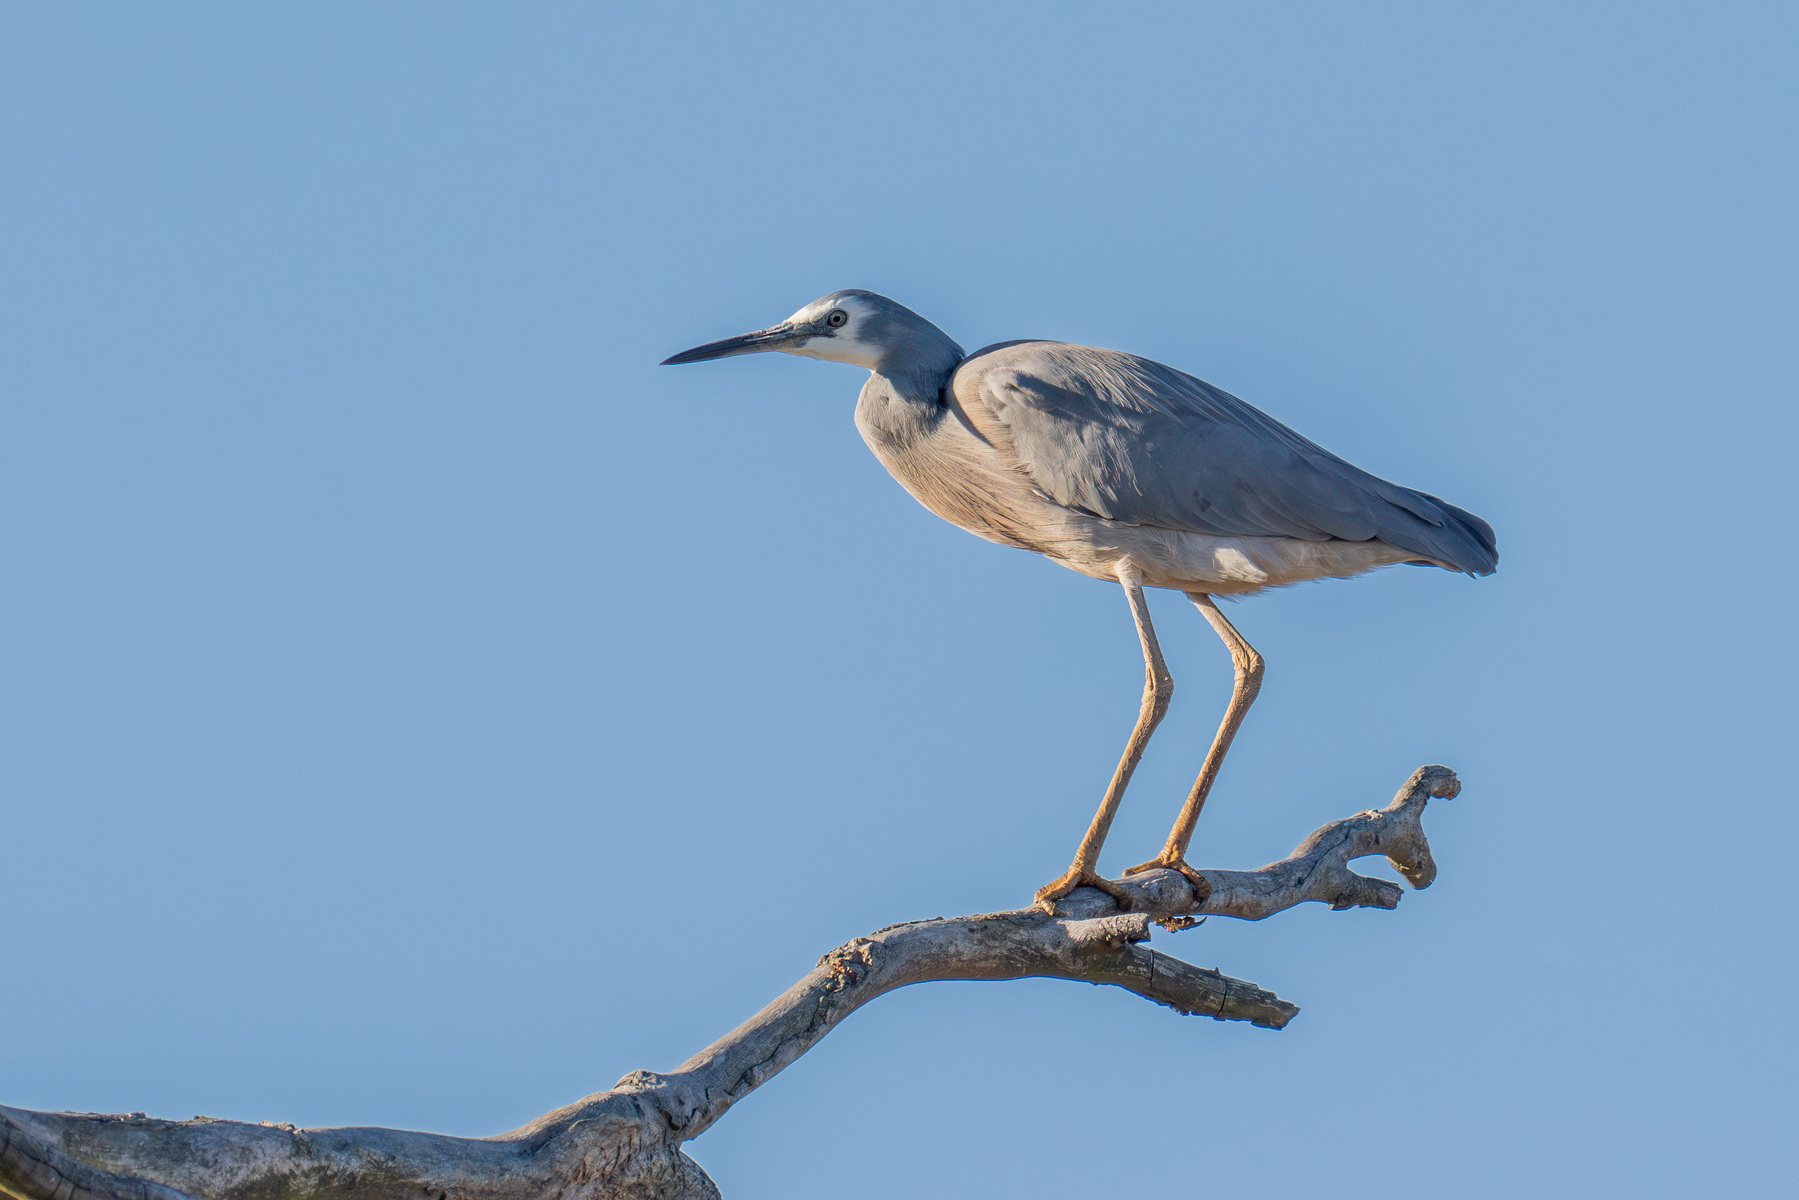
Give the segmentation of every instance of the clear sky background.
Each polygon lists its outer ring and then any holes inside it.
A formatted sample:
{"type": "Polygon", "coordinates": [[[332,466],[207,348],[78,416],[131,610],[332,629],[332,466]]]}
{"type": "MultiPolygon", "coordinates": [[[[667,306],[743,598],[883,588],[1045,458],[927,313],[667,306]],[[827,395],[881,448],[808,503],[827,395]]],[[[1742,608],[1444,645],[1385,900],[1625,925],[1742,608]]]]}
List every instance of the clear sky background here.
{"type": "MultiPolygon", "coordinates": [[[[1620,1197],[1759,1194],[1790,1184],[1792,1130],[1795,300],[1794,15],[1787,3],[819,4],[9,4],[0,19],[4,514],[0,1104],[496,1133],[641,1069],[668,1069],[752,1013],[841,941],[895,920],[1014,907],[1065,867],[1133,720],[1142,670],[1119,590],[967,535],[917,507],[871,458],[850,422],[860,371],[777,355],[658,369],[674,350],[771,323],[831,289],[870,287],[917,309],[966,345],[1045,336],[1142,352],[1218,383],[1367,469],[1472,509],[1498,529],[1502,569],[1486,580],[1407,568],[1250,599],[1231,611],[1270,668],[1194,843],[1200,865],[1248,868],[1281,856],[1318,824],[1383,802],[1419,763],[1450,763],[1467,787],[1426,817],[1442,878],[1392,912],[1299,909],[1254,926],[1219,919],[1155,945],[1273,989],[1305,1010],[1284,1033],[1180,1017],[1119,991],[1051,981],[921,986],[879,999],[688,1148],[731,1198],[1220,1194],[1620,1197]]],[[[1159,846],[1229,691],[1226,653],[1180,596],[1152,598],[1180,690],[1115,827],[1103,866],[1115,872],[1159,846]]]]}

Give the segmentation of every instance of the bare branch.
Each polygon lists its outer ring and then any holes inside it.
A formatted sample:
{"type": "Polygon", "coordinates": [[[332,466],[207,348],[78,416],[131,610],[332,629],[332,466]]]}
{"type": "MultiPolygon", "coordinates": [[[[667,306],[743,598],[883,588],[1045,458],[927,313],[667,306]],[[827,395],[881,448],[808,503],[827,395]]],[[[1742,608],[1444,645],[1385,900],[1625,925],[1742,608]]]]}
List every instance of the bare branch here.
{"type": "Polygon", "coordinates": [[[680,1121],[688,1136],[696,1136],[737,1100],[796,1059],[858,1007],[897,987],[928,981],[1060,978],[1115,985],[1185,1013],[1248,1021],[1271,1028],[1282,1028],[1298,1009],[1254,985],[1190,966],[1135,944],[1149,938],[1149,916],[1135,913],[1071,919],[1051,916],[1033,909],[960,918],[942,918],[896,925],[850,942],[826,955],[815,970],[746,1023],[666,1076],[634,1076],[682,1096],[680,1121]]]}
{"type": "Polygon", "coordinates": [[[0,1193],[27,1200],[504,1200],[717,1200],[718,1189],[679,1147],[715,1123],[731,1106],[794,1061],[858,1007],[895,988],[928,981],[1048,977],[1114,985],[1181,1012],[1282,1028],[1299,1009],[1252,984],[1184,963],[1144,947],[1152,920],[1179,929],[1208,914],[1258,920],[1308,900],[1337,907],[1395,907],[1402,893],[1398,885],[1350,872],[1353,858],[1384,854],[1414,887],[1428,887],[1437,872],[1420,821],[1427,799],[1454,797],[1461,786],[1449,769],[1433,765],[1417,771],[1389,804],[1319,828],[1287,858],[1254,871],[1202,870],[1209,896],[1175,871],[1154,871],[1114,881],[1132,905],[1126,913],[1103,891],[1083,886],[1046,912],[1034,909],[893,925],[831,951],[803,979],[745,1023],[668,1074],[634,1071],[613,1087],[495,1138],[474,1139],[374,1128],[309,1129],[197,1118],[187,1121],[0,1108],[0,1193]]]}
{"type": "MultiPolygon", "coordinates": [[[[1395,908],[1404,890],[1390,881],[1356,874],[1347,867],[1353,859],[1383,854],[1414,888],[1425,889],[1434,881],[1437,869],[1421,822],[1429,798],[1454,798],[1462,787],[1452,769],[1432,764],[1416,770],[1386,808],[1366,811],[1319,828],[1285,859],[1252,871],[1205,869],[1198,871],[1210,885],[1210,894],[1200,899],[1187,879],[1173,870],[1154,870],[1112,881],[1131,896],[1132,910],[1181,928],[1182,919],[1215,915],[1258,921],[1301,903],[1318,900],[1337,910],[1359,907],[1395,908]]],[[[1054,907],[1057,915],[1084,916],[1116,910],[1115,901],[1096,889],[1079,889],[1054,907]]]]}

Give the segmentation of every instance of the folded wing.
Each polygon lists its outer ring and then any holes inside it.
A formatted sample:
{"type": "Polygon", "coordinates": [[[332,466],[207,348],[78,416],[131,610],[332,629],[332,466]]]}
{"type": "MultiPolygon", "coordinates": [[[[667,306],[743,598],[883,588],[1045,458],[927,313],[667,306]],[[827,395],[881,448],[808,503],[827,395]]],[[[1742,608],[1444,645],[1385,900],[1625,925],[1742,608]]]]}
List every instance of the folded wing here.
{"type": "Polygon", "coordinates": [[[1063,343],[1007,342],[974,353],[960,365],[951,384],[956,402],[976,432],[1014,458],[1044,496],[1066,507],[1119,522],[1225,536],[1278,536],[1317,540],[1381,540],[1439,565],[1476,574],[1492,573],[1498,563],[1493,530],[1484,520],[1432,496],[1392,484],[1351,465],[1234,396],[1173,368],[1128,354],[1063,343]]]}

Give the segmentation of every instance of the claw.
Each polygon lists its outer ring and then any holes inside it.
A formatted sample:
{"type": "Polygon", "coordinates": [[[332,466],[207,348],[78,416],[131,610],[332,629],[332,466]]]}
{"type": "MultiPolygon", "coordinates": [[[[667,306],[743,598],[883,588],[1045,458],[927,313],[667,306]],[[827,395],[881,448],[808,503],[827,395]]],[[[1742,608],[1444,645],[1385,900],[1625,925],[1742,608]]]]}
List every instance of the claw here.
{"type": "Polygon", "coordinates": [[[1212,886],[1202,873],[1181,859],[1168,860],[1160,857],[1126,869],[1123,874],[1128,876],[1156,869],[1164,869],[1176,871],[1188,881],[1194,892],[1196,905],[1203,905],[1212,893],[1212,886]]]}
{"type": "Polygon", "coordinates": [[[1034,897],[1036,904],[1046,912],[1053,912],[1054,902],[1065,897],[1079,886],[1090,886],[1104,892],[1114,900],[1120,911],[1131,912],[1133,901],[1129,891],[1093,872],[1072,868],[1051,883],[1037,890],[1034,897]]]}

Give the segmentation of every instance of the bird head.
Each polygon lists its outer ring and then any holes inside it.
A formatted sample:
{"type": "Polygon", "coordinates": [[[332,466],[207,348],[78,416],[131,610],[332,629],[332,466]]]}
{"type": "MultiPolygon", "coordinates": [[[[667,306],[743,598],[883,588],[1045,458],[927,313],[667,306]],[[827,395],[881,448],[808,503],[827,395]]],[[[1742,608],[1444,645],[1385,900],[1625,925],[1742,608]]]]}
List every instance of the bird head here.
{"type": "Polygon", "coordinates": [[[963,356],[960,347],[924,318],[890,299],[868,291],[849,289],[832,293],[810,303],[776,326],[694,347],[666,359],[662,365],[674,365],[745,354],[773,351],[856,365],[872,371],[913,370],[925,365],[953,364],[963,356]]]}

